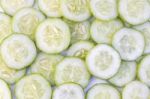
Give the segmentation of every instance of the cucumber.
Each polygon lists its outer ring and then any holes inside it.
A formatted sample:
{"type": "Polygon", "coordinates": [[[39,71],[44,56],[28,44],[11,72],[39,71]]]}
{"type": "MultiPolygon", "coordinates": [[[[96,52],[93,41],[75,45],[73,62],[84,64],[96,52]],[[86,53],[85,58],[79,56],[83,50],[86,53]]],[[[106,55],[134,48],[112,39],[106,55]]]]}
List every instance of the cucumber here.
{"type": "Polygon", "coordinates": [[[3,14],[4,11],[1,6],[0,4],[0,12],[2,12],[3,14]]]}
{"type": "Polygon", "coordinates": [[[85,92],[89,92],[87,91],[90,90],[94,85],[101,84],[108,84],[108,82],[106,80],[100,79],[96,77],[92,77],[88,85],[84,90],[85,92]]]}
{"type": "Polygon", "coordinates": [[[14,84],[16,82],[25,75],[26,71],[26,69],[18,70],[12,69],[7,66],[4,62],[0,56],[0,78],[4,80],[8,83],[10,84],[14,84]]]}
{"type": "Polygon", "coordinates": [[[42,51],[46,53],[52,53],[50,54],[58,53],[62,52],[64,50],[69,46],[70,42],[70,31],[68,26],[65,22],[60,19],[56,19],[50,18],[52,19],[47,19],[38,26],[35,36],[37,47],[42,51]]]}
{"type": "Polygon", "coordinates": [[[32,7],[34,3],[34,0],[0,0],[1,7],[2,7],[6,14],[7,13],[9,15],[13,16],[16,12],[23,8],[28,7],[32,7]]]}
{"type": "Polygon", "coordinates": [[[116,75],[114,76],[110,79],[109,78],[109,82],[115,85],[115,86],[122,87],[124,86],[135,79],[136,75],[136,62],[128,62],[122,61],[120,68],[116,75]]]}
{"type": "Polygon", "coordinates": [[[123,90],[122,95],[122,99],[149,99],[150,94],[150,90],[149,89],[145,84],[138,81],[134,81],[125,86],[125,88],[123,90]]]}
{"type": "Polygon", "coordinates": [[[145,47],[144,54],[150,54],[150,22],[146,22],[146,23],[132,27],[134,28],[141,32],[144,36],[145,38],[145,47]]]}
{"type": "Polygon", "coordinates": [[[93,15],[98,19],[103,20],[108,20],[106,21],[114,19],[118,16],[117,5],[117,0],[90,0],[90,9],[93,15]]]}
{"type": "Polygon", "coordinates": [[[52,99],[86,99],[83,97],[85,97],[83,89],[77,84],[71,83],[68,83],[61,85],[55,88],[54,92],[53,93],[52,99]]]}
{"type": "Polygon", "coordinates": [[[112,40],[112,38],[115,32],[116,32],[123,27],[123,26],[122,22],[118,19],[113,19],[115,20],[108,21],[94,20],[91,26],[91,27],[90,31],[92,39],[97,43],[100,43],[111,44],[112,40]]]}
{"type": "Polygon", "coordinates": [[[142,55],[145,47],[145,41],[143,36],[140,32],[130,28],[123,28],[118,31],[116,33],[113,38],[112,44],[115,49],[120,53],[122,59],[128,61],[133,61],[135,60],[142,55]]]}
{"type": "Polygon", "coordinates": [[[148,55],[144,57],[141,61],[138,67],[138,74],[137,74],[140,81],[141,81],[149,86],[150,86],[150,60],[149,62],[150,58],[150,55],[148,55]]]}
{"type": "Polygon", "coordinates": [[[11,92],[9,87],[6,82],[0,79],[0,99],[12,99],[11,96],[11,92]]]}
{"type": "Polygon", "coordinates": [[[26,35],[20,34],[13,34],[11,35],[2,42],[1,47],[1,52],[2,58],[8,67],[15,69],[20,69],[24,68],[28,66],[32,63],[36,56],[36,49],[35,45],[32,40],[29,39],[26,35]]]}
{"type": "Polygon", "coordinates": [[[121,16],[121,18],[130,24],[135,25],[141,24],[147,21],[148,21],[148,20],[150,17],[150,5],[148,1],[149,0],[119,0],[119,8],[118,8],[120,16],[121,16]]]}
{"type": "Polygon", "coordinates": [[[87,98],[85,99],[121,99],[121,97],[119,91],[115,88],[107,84],[98,84],[96,85],[89,90],[87,94],[87,98]]]}
{"type": "Polygon", "coordinates": [[[39,10],[38,0],[35,0],[35,2],[33,6],[33,8],[39,10]]]}
{"type": "Polygon", "coordinates": [[[47,80],[46,80],[41,76],[38,74],[31,74],[33,75],[29,75],[23,78],[19,81],[16,83],[15,87],[15,91],[16,99],[49,99],[51,98],[52,90],[50,85],[47,80]]]}
{"type": "Polygon", "coordinates": [[[61,1],[61,0],[38,0],[38,5],[41,11],[44,13],[49,17],[61,17],[60,5],[61,1]]]}
{"type": "Polygon", "coordinates": [[[65,59],[63,60],[56,66],[55,77],[55,81],[56,85],[60,85],[66,83],[73,82],[71,83],[76,83],[80,85],[84,88],[88,85],[90,77],[90,75],[88,71],[87,70],[86,65],[83,60],[80,59],[75,57],[65,57],[67,58],[63,58],[65,59]]]}
{"type": "Polygon", "coordinates": [[[13,17],[12,27],[14,32],[18,33],[22,33],[27,35],[32,39],[34,39],[35,31],[40,22],[42,22],[45,18],[45,16],[39,11],[35,9],[31,8],[24,8],[20,10],[19,10],[13,17]]]}
{"type": "Polygon", "coordinates": [[[75,43],[72,45],[70,47],[67,51],[67,55],[69,56],[73,56],[78,57],[84,59],[87,55],[90,50],[94,47],[94,44],[92,42],[88,41],[80,41],[76,43],[75,43]]]}
{"type": "Polygon", "coordinates": [[[12,34],[11,21],[12,21],[11,17],[10,17],[7,15],[3,13],[0,13],[0,43],[7,37],[12,34]]]}
{"type": "Polygon", "coordinates": [[[70,20],[79,22],[83,21],[87,19],[91,16],[88,6],[89,0],[61,0],[61,12],[63,16],[64,17],[70,20]]]}
{"type": "Polygon", "coordinates": [[[74,25],[71,29],[71,43],[74,43],[80,40],[89,40],[90,38],[90,25],[89,21],[82,21],[84,22],[80,22],[74,23],[74,25]]]}
{"type": "Polygon", "coordinates": [[[54,85],[55,84],[54,79],[54,74],[56,66],[63,58],[63,56],[59,55],[52,55],[46,54],[42,52],[40,52],[37,57],[33,64],[32,64],[30,69],[31,73],[38,73],[44,76],[51,84],[52,85],[54,85]]]}
{"type": "Polygon", "coordinates": [[[115,75],[118,71],[119,67],[120,67],[121,59],[119,55],[116,50],[115,50],[111,47],[105,44],[99,44],[90,51],[86,58],[86,62],[89,70],[91,74],[99,78],[106,79],[108,79],[115,75]]]}

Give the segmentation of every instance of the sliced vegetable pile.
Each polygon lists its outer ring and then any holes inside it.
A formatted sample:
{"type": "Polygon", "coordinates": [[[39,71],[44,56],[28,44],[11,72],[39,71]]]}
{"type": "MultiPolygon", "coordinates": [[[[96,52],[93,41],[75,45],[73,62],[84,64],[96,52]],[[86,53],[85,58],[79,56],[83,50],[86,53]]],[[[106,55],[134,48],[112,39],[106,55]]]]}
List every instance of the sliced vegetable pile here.
{"type": "Polygon", "coordinates": [[[0,0],[0,99],[150,99],[150,0],[0,0]]]}

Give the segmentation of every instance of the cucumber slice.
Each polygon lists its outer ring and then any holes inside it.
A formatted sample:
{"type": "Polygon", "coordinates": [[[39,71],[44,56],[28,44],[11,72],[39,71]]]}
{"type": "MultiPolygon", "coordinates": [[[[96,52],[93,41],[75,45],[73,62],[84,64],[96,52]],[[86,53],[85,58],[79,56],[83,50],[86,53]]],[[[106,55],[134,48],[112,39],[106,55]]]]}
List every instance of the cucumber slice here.
{"type": "Polygon", "coordinates": [[[96,85],[89,90],[87,94],[87,98],[85,99],[121,99],[119,91],[113,87],[109,85],[105,84],[98,84],[96,85]]]}
{"type": "Polygon", "coordinates": [[[20,70],[18,71],[14,69],[8,68],[8,67],[4,62],[0,56],[0,78],[6,81],[7,83],[12,84],[16,82],[25,75],[26,71],[26,69],[20,70]]]}
{"type": "Polygon", "coordinates": [[[145,41],[143,36],[140,32],[133,29],[128,28],[124,28],[120,30],[114,35],[112,43],[113,47],[120,53],[122,59],[127,61],[131,61],[135,60],[142,55],[145,47],[145,41]]]}
{"type": "Polygon", "coordinates": [[[5,39],[1,45],[1,52],[2,58],[4,61],[8,66],[9,67],[15,69],[21,69],[26,67],[32,63],[36,56],[36,48],[34,43],[26,36],[22,34],[14,34],[5,39]]]}
{"type": "Polygon", "coordinates": [[[28,7],[32,7],[33,3],[34,5],[34,0],[0,0],[0,3],[3,9],[7,14],[12,15],[13,15],[18,11],[23,8],[28,7]]]}
{"type": "Polygon", "coordinates": [[[75,56],[81,58],[83,58],[84,59],[87,55],[90,50],[94,47],[94,44],[92,42],[86,41],[80,41],[76,43],[71,46],[67,51],[67,55],[70,56],[75,56]]]}
{"type": "Polygon", "coordinates": [[[97,43],[102,43],[111,44],[112,40],[112,37],[114,34],[116,32],[123,27],[123,26],[122,22],[118,19],[114,19],[116,20],[106,21],[104,21],[96,20],[92,23],[91,28],[90,30],[92,39],[97,43]]]}
{"type": "Polygon", "coordinates": [[[11,22],[12,20],[10,19],[12,18],[7,15],[2,13],[0,13],[0,43],[7,37],[12,34],[11,22]]]}
{"type": "Polygon", "coordinates": [[[90,9],[93,14],[97,19],[104,20],[110,20],[114,19],[118,16],[117,5],[117,0],[90,0],[90,8],[92,9],[90,9]]]}
{"type": "Polygon", "coordinates": [[[68,26],[65,22],[60,19],[47,19],[38,26],[35,36],[36,36],[35,39],[36,39],[37,47],[42,51],[46,53],[59,53],[64,50],[69,46],[70,42],[70,31],[68,26]]]}
{"type": "Polygon", "coordinates": [[[148,96],[149,98],[150,92],[150,91],[148,87],[144,84],[138,81],[134,81],[125,86],[125,88],[123,90],[122,95],[122,99],[149,99],[148,96]]]}
{"type": "Polygon", "coordinates": [[[30,70],[31,68],[31,73],[38,73],[42,75],[53,85],[55,84],[54,79],[54,74],[56,66],[63,58],[63,56],[59,55],[51,55],[47,54],[40,52],[42,53],[39,53],[36,59],[33,64],[32,63],[30,70]]]}
{"type": "Polygon", "coordinates": [[[40,22],[42,22],[45,18],[45,16],[39,11],[32,8],[24,8],[22,9],[15,14],[13,18],[12,27],[13,27],[13,31],[17,33],[22,33],[27,35],[32,39],[34,39],[34,34],[36,29],[40,22]]]}
{"type": "Polygon", "coordinates": [[[49,99],[51,98],[52,90],[50,84],[41,76],[37,74],[31,74],[33,75],[29,75],[23,78],[18,82],[16,83],[15,88],[15,94],[17,98],[18,99],[49,99]]]}
{"type": "Polygon", "coordinates": [[[142,59],[138,68],[138,78],[143,82],[149,86],[150,86],[150,61],[149,61],[150,59],[150,55],[145,56],[143,59],[142,59]]]}
{"type": "Polygon", "coordinates": [[[11,92],[8,85],[7,84],[7,83],[0,79],[0,99],[12,99],[11,96],[11,92]]]}
{"type": "Polygon", "coordinates": [[[82,60],[78,58],[73,57],[69,57],[67,58],[66,58],[62,61],[56,66],[55,77],[55,81],[56,85],[60,85],[64,83],[68,83],[71,82],[79,84],[83,87],[86,87],[88,84],[90,77],[90,75],[86,68],[86,65],[83,60],[82,60]]]}
{"type": "Polygon", "coordinates": [[[79,22],[74,24],[73,28],[71,28],[71,43],[74,43],[80,40],[89,40],[90,38],[90,25],[89,21],[82,21],[84,22],[79,22]]]}
{"type": "Polygon", "coordinates": [[[89,0],[61,0],[61,11],[64,17],[70,20],[79,22],[82,21],[83,21],[89,18],[90,16],[90,12],[88,7],[89,5],[88,6],[89,0]]]}
{"type": "Polygon", "coordinates": [[[113,48],[109,46],[104,44],[99,44],[101,45],[98,45],[91,50],[87,56],[86,61],[88,68],[91,74],[92,74],[97,77],[104,79],[107,79],[113,76],[117,73],[118,69],[119,69],[121,60],[119,55],[113,48]]]}
{"type": "Polygon", "coordinates": [[[127,84],[135,79],[136,75],[136,62],[127,62],[123,61],[121,64],[120,68],[116,75],[110,79],[109,78],[109,82],[110,82],[116,86],[121,87],[125,86],[127,84]]]}
{"type": "Polygon", "coordinates": [[[133,25],[141,24],[147,21],[148,21],[148,20],[150,17],[150,5],[148,1],[149,0],[119,0],[119,12],[123,20],[124,20],[129,23],[133,25]]]}
{"type": "Polygon", "coordinates": [[[53,93],[52,99],[85,99],[84,96],[84,91],[83,90],[79,85],[71,83],[66,83],[68,84],[64,84],[56,88],[53,93]]]}
{"type": "Polygon", "coordinates": [[[149,54],[150,52],[150,22],[146,22],[146,23],[140,25],[134,26],[134,28],[141,32],[144,36],[145,38],[145,47],[144,54],[149,54]]]}
{"type": "Polygon", "coordinates": [[[100,79],[96,77],[92,77],[88,85],[84,90],[86,92],[88,92],[89,88],[90,90],[94,85],[101,84],[108,84],[108,82],[106,80],[100,79]]]}
{"type": "Polygon", "coordinates": [[[62,1],[58,0],[38,0],[38,4],[41,11],[47,15],[49,17],[61,17],[60,6],[60,2],[62,1]]]}
{"type": "Polygon", "coordinates": [[[1,6],[0,4],[0,12],[2,12],[3,14],[4,11],[2,7],[1,6]]]}
{"type": "Polygon", "coordinates": [[[35,2],[33,6],[33,8],[39,10],[38,0],[35,0],[35,2]]]}

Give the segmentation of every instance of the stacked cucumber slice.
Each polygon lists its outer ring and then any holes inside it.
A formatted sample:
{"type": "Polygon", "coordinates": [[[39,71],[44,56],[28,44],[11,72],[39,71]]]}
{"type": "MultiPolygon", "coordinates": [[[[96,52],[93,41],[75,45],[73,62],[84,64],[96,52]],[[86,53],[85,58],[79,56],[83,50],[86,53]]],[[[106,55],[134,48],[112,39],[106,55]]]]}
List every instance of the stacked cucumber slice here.
{"type": "Polygon", "coordinates": [[[0,99],[150,99],[150,0],[0,0],[0,99]]]}

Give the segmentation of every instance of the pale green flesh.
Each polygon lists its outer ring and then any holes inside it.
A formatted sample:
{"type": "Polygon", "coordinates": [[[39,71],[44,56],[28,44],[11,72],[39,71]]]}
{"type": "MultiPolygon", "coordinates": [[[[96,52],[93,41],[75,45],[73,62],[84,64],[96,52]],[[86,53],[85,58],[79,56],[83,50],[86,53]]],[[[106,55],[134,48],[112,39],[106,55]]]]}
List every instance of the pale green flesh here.
{"type": "Polygon", "coordinates": [[[54,79],[54,75],[56,66],[63,58],[63,56],[57,55],[51,55],[40,52],[35,61],[31,66],[31,73],[40,73],[42,75],[53,85],[55,84],[54,79]]]}

